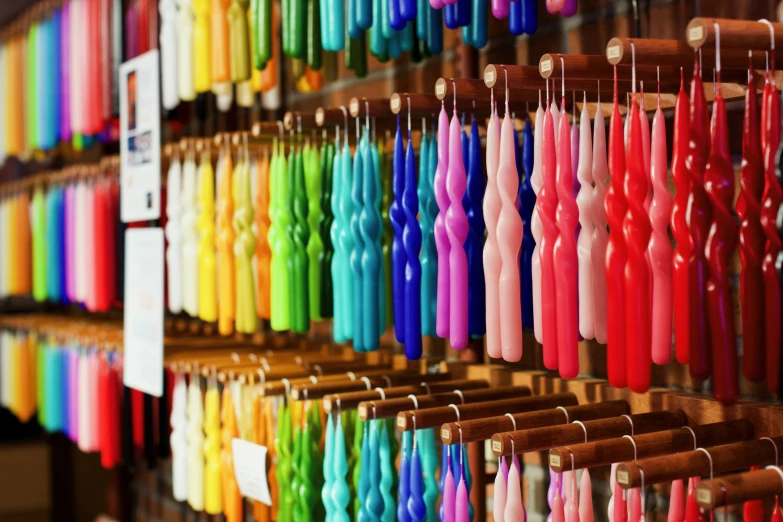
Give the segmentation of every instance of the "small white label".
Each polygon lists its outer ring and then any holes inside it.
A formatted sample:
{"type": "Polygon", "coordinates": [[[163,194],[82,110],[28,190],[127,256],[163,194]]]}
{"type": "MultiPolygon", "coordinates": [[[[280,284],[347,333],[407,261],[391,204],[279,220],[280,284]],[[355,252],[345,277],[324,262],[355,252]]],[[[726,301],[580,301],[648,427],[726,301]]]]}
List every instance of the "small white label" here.
{"type": "Polygon", "coordinates": [[[394,111],[398,111],[400,110],[401,102],[401,98],[398,96],[396,96],[391,99],[391,109],[394,111]]]}
{"type": "Polygon", "coordinates": [[[442,429],[441,434],[442,439],[448,439],[448,438],[450,434],[449,430],[445,429],[442,429]]]}
{"type": "Polygon", "coordinates": [[[548,59],[546,60],[541,62],[541,72],[550,72],[552,69],[552,60],[548,59]]]}
{"type": "Polygon", "coordinates": [[[322,110],[318,110],[315,115],[316,122],[319,126],[323,125],[324,119],[324,113],[322,110]]]}
{"type": "Polygon", "coordinates": [[[617,481],[618,483],[623,484],[628,484],[629,482],[629,472],[625,471],[618,470],[616,475],[617,481]]]}
{"type": "Polygon", "coordinates": [[[484,78],[485,84],[494,84],[495,80],[495,71],[493,70],[487,70],[486,72],[485,70],[484,78]]]}
{"type": "Polygon", "coordinates": [[[492,442],[492,451],[497,453],[501,452],[501,445],[500,441],[494,440],[492,442]]]}
{"type": "Polygon", "coordinates": [[[561,463],[561,459],[559,455],[554,454],[550,454],[549,457],[550,466],[560,467],[561,463]]]}
{"type": "Polygon", "coordinates": [[[441,82],[443,83],[438,83],[435,88],[437,97],[438,96],[444,96],[446,92],[446,86],[445,82],[441,82]]]}
{"type": "Polygon", "coordinates": [[[358,408],[358,413],[360,418],[366,418],[367,416],[367,407],[363,405],[360,405],[358,408]]]}
{"type": "Polygon", "coordinates": [[[696,491],[696,497],[697,503],[712,504],[712,494],[710,490],[698,489],[696,491]]]}
{"type": "Polygon", "coordinates": [[[125,234],[125,260],[126,274],[125,283],[123,383],[129,387],[160,398],[163,392],[164,290],[164,236],[162,228],[137,228],[127,230],[125,234]]]}
{"type": "Polygon", "coordinates": [[[403,428],[406,426],[406,422],[404,417],[398,417],[397,422],[397,426],[401,428],[403,428]]]}
{"type": "Polygon", "coordinates": [[[620,55],[620,46],[616,45],[607,48],[607,52],[606,54],[608,59],[614,59],[619,57],[620,55]]]}
{"type": "Polygon", "coordinates": [[[701,40],[704,36],[704,30],[703,26],[696,26],[691,28],[688,32],[688,41],[696,41],[701,40]]]}
{"type": "Polygon", "coordinates": [[[352,99],[350,102],[349,111],[350,109],[351,114],[357,114],[358,116],[359,108],[359,100],[357,99],[352,99]]]}
{"type": "Polygon", "coordinates": [[[266,466],[267,447],[234,438],[232,442],[233,462],[235,477],[242,496],[259,501],[268,506],[273,506],[269,488],[266,466]]]}

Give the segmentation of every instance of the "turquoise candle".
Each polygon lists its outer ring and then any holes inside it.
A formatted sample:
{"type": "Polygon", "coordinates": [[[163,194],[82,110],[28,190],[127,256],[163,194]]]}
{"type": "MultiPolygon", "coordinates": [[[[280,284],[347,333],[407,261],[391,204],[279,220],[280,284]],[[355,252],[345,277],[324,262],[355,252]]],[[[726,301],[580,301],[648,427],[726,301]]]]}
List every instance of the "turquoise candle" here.
{"type": "Polygon", "coordinates": [[[389,430],[386,422],[382,420],[376,421],[378,425],[380,441],[379,446],[380,465],[381,469],[380,490],[383,500],[383,513],[381,517],[382,522],[396,522],[396,506],[394,502],[393,489],[395,479],[394,468],[394,457],[389,439],[393,437],[393,433],[390,438],[389,430]]]}

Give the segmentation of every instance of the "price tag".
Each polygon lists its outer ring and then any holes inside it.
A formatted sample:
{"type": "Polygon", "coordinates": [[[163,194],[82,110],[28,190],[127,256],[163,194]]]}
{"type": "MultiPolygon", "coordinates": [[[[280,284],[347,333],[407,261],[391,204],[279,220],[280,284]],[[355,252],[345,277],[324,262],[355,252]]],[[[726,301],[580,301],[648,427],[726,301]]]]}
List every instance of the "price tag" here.
{"type": "Polygon", "coordinates": [[[691,28],[688,32],[688,41],[696,41],[701,40],[704,36],[704,28],[701,26],[697,26],[691,28]]]}
{"type": "Polygon", "coordinates": [[[560,466],[561,462],[561,459],[559,455],[551,454],[550,454],[549,458],[550,466],[554,466],[556,467],[560,466]]]}
{"type": "Polygon", "coordinates": [[[396,111],[399,112],[401,104],[401,98],[398,96],[394,96],[391,100],[391,107],[392,111],[396,111]]]}
{"type": "Polygon", "coordinates": [[[358,117],[359,111],[359,100],[356,98],[354,98],[350,100],[349,106],[349,110],[352,115],[357,115],[358,117]]]}
{"type": "Polygon", "coordinates": [[[442,83],[437,83],[435,87],[437,97],[438,96],[444,96],[446,92],[446,86],[445,82],[440,82],[442,83]]]}
{"type": "Polygon", "coordinates": [[[541,72],[550,72],[552,69],[553,64],[551,59],[547,59],[547,60],[541,62],[541,72]]]}
{"type": "Polygon", "coordinates": [[[124,347],[123,382],[126,386],[160,398],[163,391],[163,367],[164,291],[164,236],[162,228],[139,228],[126,230],[125,268],[124,347]]]}
{"type": "Polygon", "coordinates": [[[242,496],[259,501],[268,506],[273,506],[267,477],[266,460],[268,449],[263,446],[240,439],[234,438],[232,442],[233,462],[235,477],[242,496]]]}
{"type": "Polygon", "coordinates": [[[619,57],[620,55],[620,46],[615,45],[613,46],[607,47],[607,52],[606,52],[608,60],[609,59],[614,59],[619,57]]]}
{"type": "Polygon", "coordinates": [[[616,475],[617,481],[618,483],[623,484],[628,484],[629,482],[629,472],[625,471],[618,470],[616,475]]]}
{"type": "Polygon", "coordinates": [[[697,489],[696,492],[696,497],[697,503],[712,504],[712,495],[711,491],[707,490],[703,490],[697,489]]]}
{"type": "Polygon", "coordinates": [[[495,80],[495,71],[491,69],[492,70],[489,70],[485,71],[484,78],[485,84],[494,84],[495,80]]]}
{"type": "Polygon", "coordinates": [[[501,445],[500,441],[498,441],[494,440],[493,442],[492,440],[492,451],[495,452],[500,452],[501,450],[501,445]]]}

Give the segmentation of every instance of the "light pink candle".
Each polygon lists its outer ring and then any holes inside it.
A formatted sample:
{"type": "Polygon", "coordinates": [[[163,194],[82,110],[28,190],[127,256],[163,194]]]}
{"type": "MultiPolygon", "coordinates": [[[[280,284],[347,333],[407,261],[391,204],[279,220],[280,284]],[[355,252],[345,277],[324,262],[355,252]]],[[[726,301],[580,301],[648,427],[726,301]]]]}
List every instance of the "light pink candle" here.
{"type": "Polygon", "coordinates": [[[434,223],[434,234],[438,259],[436,332],[439,337],[444,338],[449,337],[449,258],[450,244],[445,224],[446,214],[450,205],[450,202],[446,187],[446,181],[448,165],[449,121],[443,102],[439,116],[437,145],[438,149],[438,161],[434,178],[434,194],[439,211],[434,223]]]}
{"type": "Polygon", "coordinates": [[[607,343],[607,291],[605,265],[606,251],[608,241],[607,220],[604,204],[607,189],[608,169],[605,127],[599,99],[596,111],[593,133],[592,174],[594,185],[591,205],[594,225],[591,249],[593,276],[593,297],[594,331],[596,341],[603,344],[607,343]]]}
{"type": "Polygon", "coordinates": [[[577,502],[578,493],[577,484],[576,471],[565,472],[565,487],[569,488],[568,493],[568,497],[565,508],[565,514],[566,522],[580,522],[580,514],[577,502]]]}
{"type": "Polygon", "coordinates": [[[670,522],[684,522],[685,518],[685,501],[684,480],[679,479],[672,482],[670,496],[670,503],[667,521],[670,522]]]}
{"type": "Polygon", "coordinates": [[[590,474],[588,469],[584,469],[582,473],[579,496],[579,512],[580,522],[593,522],[594,518],[592,499],[592,486],[590,474]]]}
{"type": "Polygon", "coordinates": [[[497,471],[494,483],[493,508],[493,516],[495,522],[505,522],[504,513],[507,501],[507,487],[506,482],[502,468],[502,459],[505,457],[499,457],[498,471],[497,471]]]}
{"type": "MultiPolygon", "coordinates": [[[[537,342],[543,344],[542,309],[541,286],[542,272],[539,247],[543,233],[543,226],[539,214],[538,205],[534,205],[531,221],[531,229],[535,242],[531,265],[532,280],[533,302],[534,334],[537,342]]],[[[534,162],[531,185],[537,198],[543,184],[543,133],[545,113],[540,101],[535,117],[534,140],[534,162]]],[[[539,99],[541,94],[539,91],[539,99]]]]}
{"type": "Polygon", "coordinates": [[[525,521],[525,511],[522,503],[521,482],[519,471],[516,465],[511,465],[509,470],[507,496],[504,514],[504,520],[509,522],[525,521]]]}
{"type": "Polygon", "coordinates": [[[592,154],[592,141],[589,116],[585,95],[581,116],[579,138],[579,159],[577,173],[580,187],[576,200],[579,211],[579,222],[581,226],[577,242],[578,270],[578,308],[579,332],[584,339],[592,339],[595,334],[592,253],[593,231],[592,201],[593,197],[592,176],[593,161],[592,154]]]}
{"type": "Polygon", "coordinates": [[[502,263],[499,283],[500,323],[502,352],[504,360],[511,362],[520,361],[522,354],[522,334],[519,266],[518,262],[523,232],[521,218],[517,209],[516,198],[519,185],[515,156],[513,120],[509,111],[507,91],[506,96],[506,111],[501,128],[500,153],[497,181],[501,202],[501,206],[497,229],[498,247],[502,263]]]}
{"type": "Polygon", "coordinates": [[[486,150],[487,183],[483,203],[484,218],[487,231],[487,238],[483,251],[483,261],[485,280],[486,312],[486,342],[488,355],[493,358],[498,358],[502,356],[500,335],[499,290],[498,284],[501,267],[501,260],[497,240],[497,225],[500,212],[501,200],[497,185],[497,177],[500,149],[500,124],[494,103],[487,127],[486,150]]]}

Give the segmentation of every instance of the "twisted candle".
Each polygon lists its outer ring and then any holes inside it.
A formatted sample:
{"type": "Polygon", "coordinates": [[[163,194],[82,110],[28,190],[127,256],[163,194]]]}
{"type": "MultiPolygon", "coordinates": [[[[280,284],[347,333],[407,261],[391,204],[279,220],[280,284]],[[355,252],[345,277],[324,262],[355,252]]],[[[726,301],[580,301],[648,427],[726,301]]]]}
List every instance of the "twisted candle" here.
{"type": "Polygon", "coordinates": [[[364,140],[359,140],[357,126],[357,145],[353,161],[353,180],[351,192],[352,212],[350,223],[350,230],[354,240],[353,248],[349,258],[353,288],[353,293],[349,298],[353,303],[353,322],[354,328],[353,345],[355,350],[360,352],[365,350],[364,344],[365,340],[364,331],[365,324],[362,297],[364,288],[362,266],[361,261],[365,242],[359,227],[360,215],[364,205],[363,191],[364,173],[364,156],[363,151],[366,146],[364,140]]]}
{"type": "Polygon", "coordinates": [[[220,458],[220,396],[216,385],[210,385],[205,393],[204,402],[204,425],[205,439],[203,450],[206,460],[204,474],[204,510],[209,514],[217,514],[223,511],[223,500],[221,482],[222,464],[220,458]]]}
{"type": "Polygon", "coordinates": [[[330,242],[333,248],[333,253],[330,265],[330,278],[333,282],[333,314],[334,318],[333,329],[333,335],[336,342],[343,342],[349,337],[344,325],[344,304],[349,297],[343,295],[342,269],[340,263],[346,263],[344,252],[339,239],[342,225],[342,220],[340,208],[340,204],[342,189],[342,156],[339,139],[339,127],[336,128],[335,151],[332,166],[332,184],[330,198],[330,206],[333,216],[333,220],[329,230],[330,236],[330,242]]]}
{"type": "Polygon", "coordinates": [[[167,245],[166,256],[168,279],[168,309],[175,314],[182,312],[183,291],[181,274],[183,257],[182,247],[181,218],[181,195],[182,171],[181,164],[178,156],[172,160],[167,177],[167,187],[166,212],[167,220],[165,230],[167,245]]]}
{"type": "Polygon", "coordinates": [[[467,324],[468,319],[467,308],[467,257],[464,250],[464,244],[468,231],[468,222],[462,203],[466,187],[466,176],[464,166],[462,162],[462,148],[460,138],[461,127],[457,113],[455,104],[449,128],[449,161],[446,179],[446,188],[450,203],[445,219],[446,230],[450,244],[449,257],[449,340],[453,349],[462,349],[467,346],[468,337],[467,324]]]}
{"type": "MultiPolygon", "coordinates": [[[[353,281],[348,270],[349,261],[354,245],[354,238],[349,229],[353,208],[351,196],[352,180],[351,157],[348,142],[348,135],[346,131],[340,162],[340,186],[338,216],[340,222],[338,242],[341,255],[333,258],[332,267],[340,272],[339,280],[342,286],[340,297],[344,301],[341,305],[342,326],[343,340],[354,338],[353,291],[353,281]]],[[[337,307],[337,294],[335,294],[335,304],[337,307]]]]}
{"type": "Polygon", "coordinates": [[[232,220],[234,212],[234,205],[232,196],[234,169],[230,151],[225,151],[222,163],[222,171],[218,175],[217,214],[217,237],[219,281],[218,330],[223,335],[227,335],[233,332],[235,313],[235,291],[234,230],[232,226],[232,220]]]}
{"type": "Polygon", "coordinates": [[[535,243],[532,233],[531,226],[532,214],[534,210],[536,196],[531,184],[534,167],[534,136],[529,116],[525,122],[521,155],[518,168],[520,175],[524,172],[524,177],[521,181],[517,196],[520,214],[523,225],[522,250],[520,257],[521,296],[522,324],[524,328],[532,328],[534,324],[533,317],[532,260],[535,243]]]}
{"type": "Polygon", "coordinates": [[[378,227],[376,243],[378,247],[378,289],[377,293],[378,301],[377,307],[378,335],[383,335],[386,329],[386,302],[385,271],[382,247],[383,224],[381,220],[381,213],[382,195],[383,189],[381,181],[384,157],[383,144],[376,142],[374,122],[373,121],[372,136],[370,143],[370,154],[372,158],[372,166],[374,171],[372,175],[372,179],[374,186],[374,200],[370,209],[378,220],[378,227]]]}
{"type": "Polygon", "coordinates": [[[513,149],[513,120],[509,111],[508,92],[506,92],[506,111],[500,131],[500,145],[497,183],[501,204],[496,233],[496,238],[504,238],[497,244],[502,264],[498,282],[501,349],[504,361],[518,362],[522,355],[521,311],[518,259],[523,233],[521,219],[517,210],[516,199],[518,187],[518,178],[513,149]]]}
{"type": "MultiPolygon", "coordinates": [[[[199,260],[197,256],[198,244],[197,213],[196,164],[192,152],[188,150],[183,163],[181,201],[182,209],[181,225],[182,229],[182,303],[184,311],[194,317],[198,315],[198,268],[199,260]]],[[[73,241],[69,240],[65,243],[72,249],[73,241]]]]}
{"type": "Polygon", "coordinates": [[[543,185],[543,142],[545,114],[540,101],[540,90],[539,92],[539,105],[536,111],[533,150],[533,168],[530,183],[536,198],[531,217],[531,231],[535,244],[532,256],[531,265],[533,310],[533,324],[536,341],[543,344],[542,271],[540,253],[540,246],[543,234],[543,225],[539,213],[538,195],[543,185]]]}
{"type": "Polygon", "coordinates": [[[676,242],[672,262],[672,274],[674,329],[674,342],[677,361],[682,364],[687,364],[690,358],[689,299],[689,278],[687,261],[690,257],[691,243],[686,214],[688,197],[690,189],[690,174],[686,161],[690,128],[690,115],[688,111],[689,101],[684,86],[683,73],[681,69],[681,83],[675,106],[672,166],[672,176],[676,189],[672,207],[671,220],[671,230],[676,242]]]}
{"type": "MultiPolygon", "coordinates": [[[[160,13],[160,33],[159,37],[161,76],[161,98],[163,107],[167,110],[175,109],[179,102],[177,76],[178,69],[177,50],[177,5],[176,0],[164,0],[159,2],[158,8],[160,13]]],[[[103,68],[108,69],[108,64],[104,63],[103,68]]]]}
{"type": "Polygon", "coordinates": [[[406,261],[404,273],[404,337],[406,357],[410,360],[420,359],[422,350],[421,305],[421,280],[422,272],[419,258],[422,242],[422,234],[417,218],[419,207],[416,189],[416,164],[411,135],[410,118],[409,113],[408,140],[405,159],[404,189],[401,195],[401,204],[405,219],[402,237],[404,249],[404,256],[406,261]]]}
{"type": "Polygon", "coordinates": [[[485,230],[482,206],[482,199],[485,187],[481,165],[481,145],[478,128],[478,124],[474,113],[472,118],[469,143],[467,149],[469,162],[467,167],[466,192],[463,202],[469,226],[465,247],[468,263],[468,305],[469,311],[468,318],[469,322],[468,329],[471,336],[483,336],[486,330],[485,293],[482,260],[482,242],[485,230]]]}
{"type": "Polygon", "coordinates": [[[274,151],[270,167],[270,206],[269,210],[270,224],[268,239],[272,254],[270,263],[271,283],[270,287],[271,297],[271,326],[273,330],[280,331],[289,329],[291,324],[291,312],[289,302],[290,287],[288,262],[292,246],[287,231],[290,220],[290,216],[287,210],[288,181],[286,171],[287,166],[284,151],[284,143],[275,141],[272,146],[274,151]]]}
{"type": "MultiPolygon", "coordinates": [[[[324,483],[321,492],[321,498],[325,511],[325,522],[331,522],[334,516],[335,506],[333,502],[331,493],[335,478],[335,463],[334,456],[336,448],[335,443],[335,424],[334,417],[339,414],[329,413],[327,416],[327,423],[325,435],[323,467],[324,483]]],[[[339,423],[339,416],[337,416],[338,421],[339,423]]]]}
{"type": "Polygon", "coordinates": [[[497,228],[501,205],[501,201],[497,183],[497,177],[500,149],[500,123],[494,102],[491,107],[492,113],[487,124],[486,153],[487,183],[483,201],[484,218],[487,230],[487,238],[484,245],[483,254],[486,298],[485,302],[486,310],[486,338],[487,352],[490,357],[497,358],[502,357],[500,332],[499,295],[499,277],[502,263],[498,249],[497,228]]]}
{"type": "Polygon", "coordinates": [[[321,300],[320,307],[321,317],[326,318],[333,318],[333,283],[331,275],[331,263],[334,252],[334,248],[331,236],[331,231],[334,220],[334,215],[332,207],[333,193],[332,189],[333,185],[335,150],[335,145],[330,142],[321,147],[321,162],[322,184],[320,192],[320,207],[322,211],[322,217],[319,223],[319,233],[322,239],[323,251],[320,261],[321,300]]]}
{"type": "Polygon", "coordinates": [[[623,274],[627,257],[625,239],[622,233],[622,226],[627,208],[627,204],[623,190],[626,174],[626,160],[622,117],[619,110],[617,82],[617,73],[615,67],[614,104],[610,121],[609,152],[609,169],[612,179],[605,200],[605,210],[610,231],[606,250],[605,269],[607,288],[607,359],[608,381],[615,387],[626,387],[626,376],[625,315],[623,274]]]}
{"type": "Polygon", "coordinates": [[[193,101],[195,97],[194,68],[193,51],[194,33],[194,21],[193,0],[177,0],[178,9],[177,20],[177,41],[176,45],[177,55],[177,93],[179,98],[184,101],[193,101]]]}
{"type": "Polygon", "coordinates": [[[570,129],[566,111],[566,100],[564,94],[562,101],[563,114],[560,123],[560,137],[559,141],[556,184],[558,199],[556,218],[558,232],[553,251],[554,270],[557,275],[555,282],[557,306],[557,334],[558,366],[562,378],[574,378],[578,373],[578,305],[576,293],[578,283],[577,271],[578,267],[576,242],[575,238],[579,212],[573,193],[570,129]]]}
{"type": "Polygon", "coordinates": [[[256,241],[257,307],[258,317],[269,320],[271,316],[270,297],[270,263],[271,253],[268,238],[270,223],[269,216],[270,194],[270,174],[269,151],[265,148],[262,155],[258,160],[256,173],[257,183],[257,192],[255,200],[256,241]]]}
{"type": "Polygon", "coordinates": [[[256,242],[252,229],[254,214],[251,198],[251,188],[249,159],[246,155],[236,169],[234,182],[235,210],[233,223],[235,232],[234,252],[236,263],[235,279],[236,283],[236,331],[243,333],[254,333],[257,328],[257,317],[253,284],[254,278],[252,266],[252,257],[256,250],[256,242]]]}
{"type": "Polygon", "coordinates": [[[605,261],[608,238],[606,213],[604,207],[608,174],[606,142],[604,120],[599,100],[597,107],[593,132],[592,171],[592,177],[595,183],[592,194],[590,211],[594,228],[592,233],[591,252],[594,330],[595,338],[597,342],[605,344],[607,340],[607,310],[605,261]]]}
{"type": "Polygon", "coordinates": [[[774,71],[768,73],[769,96],[766,104],[767,110],[766,129],[762,130],[762,135],[767,134],[767,149],[763,151],[764,156],[765,186],[762,198],[762,207],[760,212],[761,224],[766,236],[765,254],[762,265],[765,287],[766,330],[765,334],[767,373],[767,388],[777,393],[780,381],[779,372],[781,356],[781,327],[780,323],[781,309],[781,292],[775,266],[781,247],[781,239],[776,228],[776,219],[783,196],[780,179],[776,175],[776,162],[780,140],[781,102],[775,84],[771,79],[774,71]]]}
{"type": "Polygon", "coordinates": [[[321,321],[323,317],[321,311],[322,265],[324,254],[324,246],[320,231],[321,223],[323,219],[323,212],[321,206],[322,174],[322,166],[319,161],[319,152],[316,147],[308,142],[303,153],[305,184],[305,189],[308,202],[308,209],[307,218],[309,229],[309,236],[306,249],[308,260],[308,292],[309,316],[312,321],[321,321]]]}
{"type": "Polygon", "coordinates": [[[309,300],[307,284],[308,274],[308,261],[306,248],[309,238],[309,230],[307,220],[307,200],[305,186],[303,148],[300,137],[294,153],[294,160],[289,171],[289,182],[291,189],[289,193],[289,206],[293,212],[294,219],[292,231],[293,242],[291,270],[291,276],[292,285],[290,289],[292,296],[290,300],[292,330],[299,333],[306,333],[309,328],[309,300]]]}
{"type": "MultiPolygon", "coordinates": [[[[193,509],[204,510],[204,434],[203,430],[204,412],[198,375],[193,374],[188,385],[187,410],[187,419],[188,423],[187,430],[188,458],[187,468],[188,472],[188,503],[193,509]]],[[[80,375],[84,372],[80,364],[80,375]]],[[[83,433],[80,425],[79,433],[83,433]]]]}
{"type": "Polygon", "coordinates": [[[410,522],[411,516],[408,510],[408,503],[410,492],[410,479],[411,475],[410,468],[410,462],[412,450],[412,444],[414,433],[409,431],[405,431],[402,436],[402,444],[399,469],[400,471],[398,487],[398,503],[396,512],[397,518],[400,522],[410,522]]]}
{"type": "Polygon", "coordinates": [[[186,415],[187,409],[187,386],[184,375],[177,374],[172,401],[172,406],[170,416],[170,422],[172,430],[170,438],[170,445],[172,453],[172,485],[173,497],[179,502],[187,500],[188,492],[188,462],[187,419],[186,415]]]}
{"type": "Polygon", "coordinates": [[[671,357],[672,325],[672,281],[671,277],[672,261],[672,249],[667,230],[671,207],[671,197],[668,191],[667,183],[668,171],[667,167],[665,123],[659,100],[653,121],[651,151],[651,175],[654,193],[649,210],[652,232],[648,249],[648,255],[651,263],[653,283],[652,304],[652,335],[651,346],[653,362],[660,365],[668,363],[671,357]]]}
{"type": "MultiPolygon", "coordinates": [[[[725,102],[723,98],[721,85],[717,82],[714,102],[711,132],[710,155],[704,175],[705,189],[712,205],[712,223],[704,252],[710,269],[710,277],[707,283],[708,309],[712,336],[714,389],[715,397],[725,404],[733,404],[738,398],[737,352],[729,273],[729,265],[737,244],[738,228],[731,211],[734,194],[734,174],[729,149],[725,102]]],[[[719,80],[720,70],[719,66],[717,72],[719,80]]]]}
{"type": "Polygon", "coordinates": [[[400,127],[400,117],[398,113],[397,118],[397,130],[394,141],[393,164],[393,189],[394,197],[389,210],[389,215],[394,231],[394,238],[392,248],[392,272],[395,334],[397,341],[401,343],[405,343],[405,278],[406,254],[403,243],[403,236],[405,224],[405,213],[401,203],[405,186],[405,158],[403,146],[403,140],[400,127]]]}
{"type": "Polygon", "coordinates": [[[547,369],[558,369],[558,330],[556,312],[556,295],[553,251],[558,231],[555,221],[558,202],[555,181],[558,164],[555,148],[555,126],[551,106],[548,102],[544,123],[542,147],[543,184],[537,198],[536,204],[542,225],[543,234],[538,242],[541,268],[542,338],[544,349],[544,363],[547,369]]]}
{"type": "Polygon", "coordinates": [[[758,111],[755,83],[750,73],[745,98],[745,110],[743,122],[742,161],[740,177],[740,193],[737,200],[736,209],[740,218],[739,237],[739,253],[742,266],[740,277],[740,292],[743,344],[743,376],[752,381],[759,381],[765,376],[764,337],[765,331],[764,314],[760,308],[765,291],[761,267],[765,241],[764,233],[760,221],[761,199],[764,186],[764,167],[759,138],[758,111]]]}
{"type": "Polygon", "coordinates": [[[217,299],[217,262],[215,248],[216,235],[214,174],[209,153],[204,151],[201,158],[201,163],[199,167],[199,207],[198,226],[199,232],[198,253],[199,303],[198,310],[199,318],[207,322],[214,322],[218,320],[217,299]]]}
{"type": "Polygon", "coordinates": [[[201,93],[209,91],[212,85],[212,76],[211,55],[212,55],[210,22],[209,18],[210,12],[210,0],[192,0],[193,18],[192,37],[192,44],[193,54],[188,59],[192,60],[193,64],[193,74],[194,88],[196,93],[201,93]],[[199,60],[193,60],[192,56],[198,56],[199,60]]]}
{"type": "MultiPolygon", "coordinates": [[[[396,507],[394,503],[393,484],[396,479],[394,465],[394,460],[397,456],[392,453],[392,446],[390,442],[390,438],[389,429],[385,420],[378,421],[378,425],[380,441],[379,446],[379,454],[381,471],[380,486],[380,491],[383,501],[383,512],[380,519],[384,522],[395,520],[396,511],[396,507]]],[[[394,438],[392,434],[391,438],[394,438]]]]}
{"type": "Polygon", "coordinates": [[[579,332],[584,339],[592,339],[595,335],[595,301],[593,287],[593,263],[592,259],[593,241],[593,220],[592,211],[594,207],[593,200],[593,146],[592,142],[589,116],[585,93],[581,117],[579,135],[579,160],[577,172],[577,177],[580,187],[576,198],[579,214],[579,221],[581,228],[578,233],[577,247],[578,263],[578,310],[579,332]]]}
{"type": "Polygon", "coordinates": [[[364,248],[361,260],[361,268],[363,277],[362,296],[361,305],[364,317],[364,324],[363,328],[364,336],[363,346],[366,351],[375,351],[378,347],[381,333],[380,328],[379,287],[381,280],[381,265],[382,261],[380,247],[380,213],[377,206],[379,178],[375,168],[376,164],[373,155],[373,150],[377,150],[369,141],[369,129],[365,129],[362,151],[363,159],[363,198],[364,204],[361,211],[359,227],[364,243],[364,248]]]}
{"type": "Polygon", "coordinates": [[[437,252],[435,248],[434,232],[433,228],[438,209],[433,190],[433,179],[437,166],[437,145],[433,135],[426,139],[426,130],[424,130],[420,152],[420,160],[424,168],[420,168],[418,195],[420,203],[420,224],[422,233],[421,268],[422,272],[421,295],[421,309],[422,335],[435,336],[435,324],[437,309],[437,252]]]}
{"type": "MultiPolygon", "coordinates": [[[[437,302],[436,332],[438,336],[444,338],[449,336],[450,319],[450,287],[449,266],[450,244],[445,222],[450,203],[446,182],[449,163],[449,122],[443,101],[438,121],[438,137],[437,141],[438,155],[438,162],[434,178],[434,187],[435,197],[439,211],[434,223],[434,233],[438,259],[437,302]]],[[[461,158],[461,153],[456,157],[461,158]]]]}
{"type": "Polygon", "coordinates": [[[692,247],[688,261],[689,273],[689,309],[690,353],[689,370],[692,377],[698,380],[703,380],[710,376],[710,333],[708,327],[708,315],[703,313],[707,308],[705,288],[709,274],[704,253],[704,249],[712,218],[709,200],[704,187],[704,172],[710,148],[707,130],[709,124],[707,104],[704,94],[699,61],[697,56],[694,61],[694,71],[691,87],[691,121],[689,147],[686,165],[690,173],[691,183],[686,218],[689,224],[692,247]]]}
{"type": "Polygon", "coordinates": [[[394,233],[394,229],[390,217],[390,207],[394,198],[392,187],[393,154],[388,153],[384,153],[382,158],[380,158],[381,198],[381,220],[383,224],[382,247],[384,278],[383,284],[384,288],[384,299],[385,303],[384,308],[386,312],[385,324],[393,324],[394,320],[392,262],[392,256],[394,233]]]}
{"type": "MultiPolygon", "coordinates": [[[[222,444],[221,449],[222,481],[224,500],[224,511],[227,522],[241,522],[243,511],[243,500],[236,481],[233,462],[232,440],[239,436],[236,415],[230,387],[225,387],[222,392],[221,417],[221,438],[222,444]]],[[[252,284],[249,289],[252,291],[252,284]]]]}

